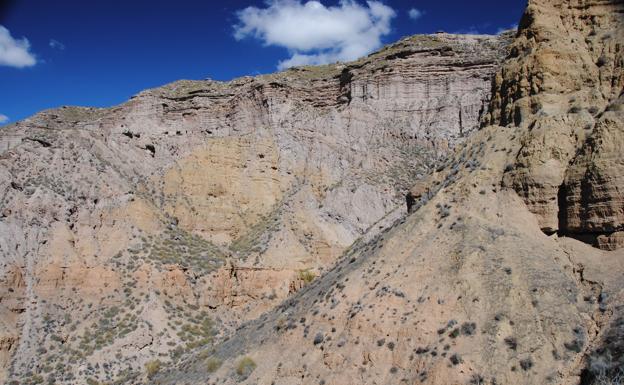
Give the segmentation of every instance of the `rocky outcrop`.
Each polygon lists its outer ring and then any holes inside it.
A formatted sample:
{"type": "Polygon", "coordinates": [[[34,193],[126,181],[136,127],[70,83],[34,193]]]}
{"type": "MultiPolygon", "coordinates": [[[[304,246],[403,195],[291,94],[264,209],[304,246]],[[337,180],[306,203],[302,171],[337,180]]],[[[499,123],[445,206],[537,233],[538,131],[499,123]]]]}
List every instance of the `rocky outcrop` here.
{"type": "Polygon", "coordinates": [[[577,3],[562,1],[531,1],[520,23],[520,31],[511,49],[511,55],[495,79],[494,94],[489,111],[482,123],[518,127],[523,145],[505,178],[505,185],[511,186],[522,196],[532,212],[537,215],[543,230],[548,233],[557,232],[591,240],[597,246],[610,248],[617,247],[619,236],[610,236],[622,227],[621,156],[606,148],[597,149],[598,143],[608,140],[611,146],[622,141],[622,112],[619,99],[624,88],[624,53],[620,42],[624,39],[623,20],[624,4],[614,1],[592,1],[577,3]]]}
{"type": "Polygon", "coordinates": [[[561,188],[560,198],[564,201],[560,203],[562,212],[561,219],[564,231],[587,236],[601,248],[611,250],[624,246],[624,195],[622,191],[624,184],[624,158],[622,154],[624,143],[624,114],[616,114],[608,110],[597,124],[592,134],[583,145],[578,154],[568,169],[564,183],[561,188]]]}

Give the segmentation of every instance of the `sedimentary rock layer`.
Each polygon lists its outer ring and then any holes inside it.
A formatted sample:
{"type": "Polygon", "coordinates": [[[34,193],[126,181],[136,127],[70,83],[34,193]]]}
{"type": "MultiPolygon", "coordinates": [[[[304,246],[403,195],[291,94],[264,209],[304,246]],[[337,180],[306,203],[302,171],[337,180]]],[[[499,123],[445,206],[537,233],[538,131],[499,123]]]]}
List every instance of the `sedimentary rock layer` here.
{"type": "Polygon", "coordinates": [[[624,89],[624,48],[621,43],[624,38],[624,3],[617,1],[545,1],[530,2],[520,24],[522,28],[511,49],[511,55],[495,79],[494,94],[483,123],[519,127],[523,145],[514,162],[509,167],[506,182],[522,196],[529,207],[538,217],[543,230],[549,233],[557,232],[573,235],[591,242],[597,246],[611,248],[621,246],[621,237],[611,235],[624,227],[622,188],[622,159],[620,150],[615,150],[624,139],[621,96],[624,89]],[[597,241],[607,236],[611,241],[597,241]]]}
{"type": "Polygon", "coordinates": [[[143,379],[145,363],[158,360],[175,362],[187,350],[219,340],[237,328],[242,321],[260,315],[328,269],[355,240],[371,238],[404,213],[404,194],[412,183],[478,126],[481,112],[490,99],[490,80],[505,55],[510,36],[461,36],[440,34],[407,38],[354,63],[297,68],[275,74],[230,81],[180,81],[138,94],[126,103],[109,109],[66,107],[43,112],[0,130],[0,265],[1,361],[10,379],[22,382],[54,379],[58,383],[143,379]]]}

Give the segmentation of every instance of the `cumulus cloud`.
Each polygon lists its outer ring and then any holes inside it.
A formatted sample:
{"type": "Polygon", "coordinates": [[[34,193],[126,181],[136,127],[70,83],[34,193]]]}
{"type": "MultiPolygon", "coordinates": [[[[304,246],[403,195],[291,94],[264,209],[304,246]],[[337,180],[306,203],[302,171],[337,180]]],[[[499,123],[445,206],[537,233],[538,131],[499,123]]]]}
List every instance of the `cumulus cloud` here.
{"type": "Polygon", "coordinates": [[[282,69],[294,66],[325,64],[340,61],[351,61],[368,54],[381,46],[381,37],[390,33],[392,20],[396,15],[394,10],[378,1],[367,1],[366,6],[354,0],[341,0],[338,6],[326,6],[318,1],[308,1],[303,3],[299,0],[266,0],[266,8],[249,7],[237,12],[238,22],[234,27],[234,36],[238,40],[250,37],[260,40],[266,45],[285,47],[289,50],[291,57],[279,63],[277,68],[282,69]]]}
{"type": "Polygon", "coordinates": [[[413,20],[416,20],[422,17],[423,16],[423,12],[422,11],[415,8],[413,8],[408,11],[409,18],[413,20]]]}
{"type": "Polygon", "coordinates": [[[36,58],[30,51],[30,43],[26,38],[16,39],[12,37],[8,29],[1,25],[0,26],[0,65],[20,68],[32,66],[36,64],[36,58]]]}
{"type": "Polygon", "coordinates": [[[2,124],[8,122],[10,120],[8,116],[5,115],[0,113],[0,124],[2,124]]]}

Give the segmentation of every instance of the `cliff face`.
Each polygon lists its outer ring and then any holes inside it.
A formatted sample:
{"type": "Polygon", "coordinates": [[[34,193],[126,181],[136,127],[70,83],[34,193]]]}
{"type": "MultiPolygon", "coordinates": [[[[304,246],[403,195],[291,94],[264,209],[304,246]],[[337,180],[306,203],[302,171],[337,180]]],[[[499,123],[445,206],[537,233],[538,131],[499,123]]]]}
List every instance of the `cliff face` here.
{"type": "Polygon", "coordinates": [[[619,147],[623,139],[621,114],[624,83],[624,57],[622,19],[624,3],[616,1],[590,1],[584,2],[550,1],[541,3],[530,4],[520,24],[522,28],[511,49],[511,56],[496,78],[490,111],[484,120],[485,124],[498,124],[522,129],[522,147],[506,175],[506,184],[513,187],[524,199],[531,211],[538,215],[542,229],[549,233],[558,232],[575,236],[602,248],[613,249],[624,245],[621,231],[624,227],[624,204],[621,191],[623,170],[619,147]]]}
{"type": "Polygon", "coordinates": [[[41,113],[0,131],[0,315],[0,360],[9,379],[23,383],[54,379],[59,383],[82,383],[86,381],[142,381],[146,361],[174,361],[191,349],[212,344],[307,285],[310,280],[326,271],[356,239],[369,240],[404,214],[404,194],[414,181],[425,175],[436,160],[451,151],[478,127],[480,116],[489,101],[491,77],[506,54],[510,37],[438,35],[409,37],[362,60],[344,65],[298,68],[276,74],[225,82],[182,81],[141,93],[128,102],[109,109],[66,107],[41,113]]]}
{"type": "Polygon", "coordinates": [[[65,108],[44,112],[0,132],[0,251],[2,255],[0,359],[11,382],[196,384],[211,383],[286,384],[595,384],[604,376],[616,375],[622,360],[620,337],[624,303],[624,270],[622,185],[624,162],[623,57],[624,4],[617,0],[530,0],[516,37],[460,36],[442,34],[410,37],[352,64],[302,68],[229,82],[182,81],[141,93],[123,105],[109,109],[65,108]]]}
{"type": "Polygon", "coordinates": [[[156,384],[240,383],[255,384],[365,384],[597,384],[621,370],[622,352],[620,340],[624,294],[624,251],[620,242],[622,151],[618,151],[623,133],[621,41],[624,27],[622,1],[530,0],[508,57],[495,77],[492,100],[482,120],[482,126],[411,190],[409,213],[369,241],[356,242],[331,269],[270,312],[242,326],[232,337],[217,346],[193,352],[155,377],[156,384]]]}

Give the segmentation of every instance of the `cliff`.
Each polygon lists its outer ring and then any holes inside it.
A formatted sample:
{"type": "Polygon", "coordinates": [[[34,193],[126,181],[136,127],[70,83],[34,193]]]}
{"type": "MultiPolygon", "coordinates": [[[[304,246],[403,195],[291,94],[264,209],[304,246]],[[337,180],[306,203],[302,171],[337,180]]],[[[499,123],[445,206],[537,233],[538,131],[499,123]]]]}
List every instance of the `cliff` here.
{"type": "Polygon", "coordinates": [[[232,334],[244,320],[254,319],[323,274],[357,239],[370,239],[405,214],[404,195],[410,186],[476,129],[491,93],[491,78],[506,55],[511,36],[461,36],[442,34],[410,37],[354,63],[292,69],[280,73],[230,81],[181,81],[140,93],[126,103],[109,109],[67,107],[43,112],[0,131],[0,227],[2,342],[2,363],[10,380],[26,383],[52,378],[58,383],[143,380],[146,362],[173,362],[197,346],[211,345],[232,334]]]}
{"type": "Polygon", "coordinates": [[[309,383],[335,384],[354,383],[381,384],[593,384],[616,383],[623,357],[621,346],[622,328],[624,253],[620,246],[622,152],[617,150],[623,134],[621,41],[624,28],[624,4],[620,1],[580,1],[530,0],[507,58],[494,78],[492,99],[481,121],[481,127],[410,190],[410,213],[369,241],[357,242],[328,272],[270,312],[246,324],[228,340],[211,349],[200,349],[157,377],[156,384],[231,383],[290,384],[309,383]]]}
{"type": "Polygon", "coordinates": [[[280,384],[601,384],[615,381],[624,360],[621,343],[624,302],[623,198],[624,142],[623,78],[624,4],[618,0],[530,0],[516,32],[495,36],[447,35],[411,36],[353,63],[301,68],[229,82],[181,81],[141,93],[126,103],[109,109],[65,108],[43,112],[0,131],[0,250],[2,258],[0,297],[2,357],[8,381],[20,383],[280,384]]]}

